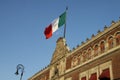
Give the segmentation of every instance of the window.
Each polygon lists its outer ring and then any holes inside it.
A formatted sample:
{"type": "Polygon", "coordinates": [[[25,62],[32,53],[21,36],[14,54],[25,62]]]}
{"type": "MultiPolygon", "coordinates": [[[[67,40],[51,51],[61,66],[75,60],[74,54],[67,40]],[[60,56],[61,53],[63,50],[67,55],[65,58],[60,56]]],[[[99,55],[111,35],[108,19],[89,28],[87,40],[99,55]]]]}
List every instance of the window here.
{"type": "Polygon", "coordinates": [[[108,68],[104,70],[103,70],[100,76],[99,77],[100,80],[110,80],[110,75],[109,68],[108,68]]]}
{"type": "Polygon", "coordinates": [[[75,67],[78,63],[78,61],[77,56],[74,56],[72,60],[72,67],[75,67]]]}
{"type": "Polygon", "coordinates": [[[115,35],[116,40],[116,44],[117,46],[120,45],[120,32],[117,32],[116,37],[115,35]]]}
{"type": "Polygon", "coordinates": [[[113,48],[113,37],[111,37],[113,36],[109,37],[108,41],[109,47],[109,49],[113,48]]]}
{"type": "Polygon", "coordinates": [[[95,73],[91,74],[91,75],[89,80],[97,80],[97,75],[98,74],[95,73]]]}
{"type": "Polygon", "coordinates": [[[105,42],[103,40],[100,44],[100,49],[101,53],[104,53],[105,49],[105,42]]]}
{"type": "Polygon", "coordinates": [[[89,48],[87,53],[89,53],[87,55],[89,56],[86,58],[91,59],[92,51],[92,50],[93,49],[89,48]]]}
{"type": "Polygon", "coordinates": [[[84,63],[87,59],[86,58],[86,52],[85,50],[82,54],[83,60],[84,63]]]}
{"type": "Polygon", "coordinates": [[[86,77],[82,77],[81,80],[86,80],[86,77]]]}
{"type": "Polygon", "coordinates": [[[94,50],[94,56],[97,56],[98,54],[98,45],[95,45],[94,50]]]}
{"type": "Polygon", "coordinates": [[[81,62],[81,55],[79,54],[77,58],[78,60],[78,64],[82,63],[81,62]]]}

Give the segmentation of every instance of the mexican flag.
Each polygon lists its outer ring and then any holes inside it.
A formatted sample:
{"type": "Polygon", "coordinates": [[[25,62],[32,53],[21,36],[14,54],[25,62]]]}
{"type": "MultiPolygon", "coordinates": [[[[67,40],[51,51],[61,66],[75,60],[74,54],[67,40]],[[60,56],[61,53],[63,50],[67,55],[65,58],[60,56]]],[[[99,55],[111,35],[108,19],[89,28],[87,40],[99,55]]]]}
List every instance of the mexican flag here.
{"type": "Polygon", "coordinates": [[[50,25],[45,28],[44,32],[46,39],[50,39],[48,38],[52,37],[53,33],[56,31],[62,26],[66,23],[66,12],[64,12],[64,13],[59,16],[59,17],[54,20],[53,21],[50,25]]]}

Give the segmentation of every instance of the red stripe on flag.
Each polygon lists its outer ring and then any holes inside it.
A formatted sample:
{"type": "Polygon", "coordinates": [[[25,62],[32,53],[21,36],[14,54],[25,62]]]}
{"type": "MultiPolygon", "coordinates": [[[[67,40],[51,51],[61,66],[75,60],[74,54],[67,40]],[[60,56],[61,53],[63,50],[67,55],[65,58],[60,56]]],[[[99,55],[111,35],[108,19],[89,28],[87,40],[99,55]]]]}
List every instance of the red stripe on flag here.
{"type": "Polygon", "coordinates": [[[44,33],[46,37],[46,39],[50,38],[52,35],[52,24],[50,24],[47,28],[46,26],[44,33]]]}

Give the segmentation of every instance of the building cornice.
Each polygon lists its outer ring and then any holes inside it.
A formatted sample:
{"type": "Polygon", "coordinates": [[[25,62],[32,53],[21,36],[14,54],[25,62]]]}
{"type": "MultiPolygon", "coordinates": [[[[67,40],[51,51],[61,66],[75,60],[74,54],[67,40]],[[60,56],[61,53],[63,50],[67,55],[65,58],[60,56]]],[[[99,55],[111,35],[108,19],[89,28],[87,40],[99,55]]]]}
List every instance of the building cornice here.
{"type": "Polygon", "coordinates": [[[31,77],[27,80],[32,80],[38,76],[44,73],[44,72],[49,70],[49,66],[39,71],[31,77]]]}
{"type": "Polygon", "coordinates": [[[71,51],[69,55],[68,53],[68,56],[83,48],[96,40],[105,34],[114,29],[115,29],[115,28],[120,26],[120,21],[119,21],[115,23],[111,23],[113,24],[111,26],[106,28],[104,31],[99,33],[95,36],[83,44],[76,48],[72,51],[71,51]]]}

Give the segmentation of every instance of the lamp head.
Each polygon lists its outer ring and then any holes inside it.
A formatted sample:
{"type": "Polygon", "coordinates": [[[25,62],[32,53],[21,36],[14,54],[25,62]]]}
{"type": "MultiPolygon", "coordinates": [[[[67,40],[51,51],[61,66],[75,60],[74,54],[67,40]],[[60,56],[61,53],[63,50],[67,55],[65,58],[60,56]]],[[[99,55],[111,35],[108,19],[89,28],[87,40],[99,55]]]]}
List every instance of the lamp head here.
{"type": "Polygon", "coordinates": [[[18,68],[17,71],[15,73],[16,75],[20,74],[18,72],[18,68]]]}

